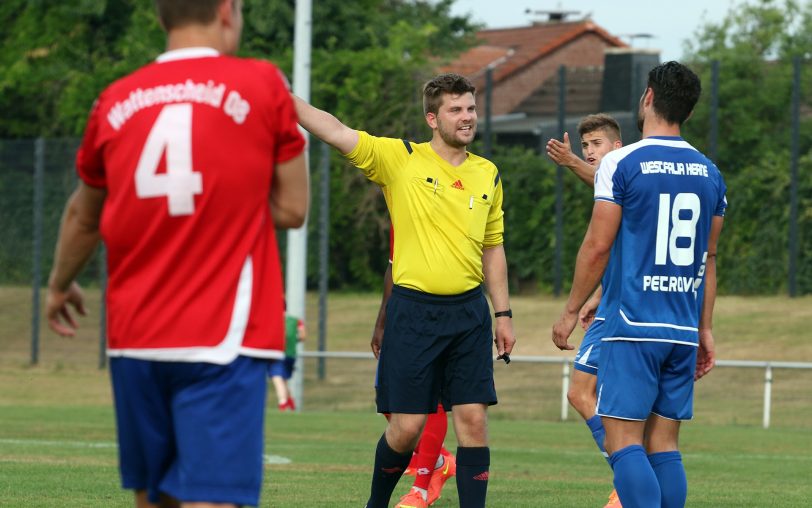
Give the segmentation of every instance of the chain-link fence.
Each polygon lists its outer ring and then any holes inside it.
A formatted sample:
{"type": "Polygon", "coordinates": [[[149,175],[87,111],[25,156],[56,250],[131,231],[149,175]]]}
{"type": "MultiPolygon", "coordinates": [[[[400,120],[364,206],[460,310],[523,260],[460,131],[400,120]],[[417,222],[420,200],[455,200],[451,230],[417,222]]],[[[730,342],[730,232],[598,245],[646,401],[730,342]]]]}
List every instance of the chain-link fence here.
{"type": "MultiPolygon", "coordinates": [[[[77,179],[74,167],[75,156],[79,140],[74,138],[38,139],[0,140],[0,217],[0,230],[2,234],[0,245],[0,284],[31,284],[36,271],[51,266],[61,216],[67,199],[76,186],[77,179]]],[[[95,279],[97,275],[86,270],[81,279],[87,283],[95,279]]],[[[40,270],[40,283],[45,284],[45,278],[40,270]]]]}
{"type": "MultiPolygon", "coordinates": [[[[801,59],[784,62],[788,76],[772,95],[784,98],[768,110],[774,115],[773,124],[763,123],[753,135],[769,139],[768,148],[737,158],[749,145],[740,139],[748,132],[729,122],[740,118],[741,108],[727,87],[736,76],[715,62],[699,69],[706,90],[683,133],[687,140],[716,160],[727,182],[730,206],[719,248],[719,288],[721,294],[804,294],[812,292],[812,114],[804,101],[801,59]]],[[[566,291],[591,209],[591,194],[574,176],[554,167],[545,155],[544,142],[569,130],[574,151],[579,152],[575,127],[582,114],[572,108],[579,103],[578,92],[585,79],[562,68],[545,93],[539,94],[540,117],[480,118],[482,139],[474,145],[497,163],[505,189],[506,242],[512,290],[566,291]]],[[[77,184],[74,162],[79,139],[73,138],[0,140],[0,285],[43,287],[52,262],[60,218],[68,197],[77,184]]],[[[346,216],[355,201],[370,202],[369,185],[334,152],[313,156],[313,214],[309,223],[308,282],[311,289],[375,287],[386,258],[385,235],[371,234],[370,230],[389,226],[383,204],[374,206],[375,225],[346,216]],[[327,165],[317,172],[317,161],[327,165]]],[[[626,145],[637,140],[636,117],[631,99],[643,89],[648,68],[640,67],[624,86],[629,89],[620,104],[629,109],[611,112],[622,125],[626,145]]],[[[80,277],[84,285],[104,285],[103,263],[94,258],[80,277]]],[[[39,292],[33,290],[32,341],[36,341],[39,292]]],[[[36,343],[32,349],[32,359],[36,360],[36,343]]]]}

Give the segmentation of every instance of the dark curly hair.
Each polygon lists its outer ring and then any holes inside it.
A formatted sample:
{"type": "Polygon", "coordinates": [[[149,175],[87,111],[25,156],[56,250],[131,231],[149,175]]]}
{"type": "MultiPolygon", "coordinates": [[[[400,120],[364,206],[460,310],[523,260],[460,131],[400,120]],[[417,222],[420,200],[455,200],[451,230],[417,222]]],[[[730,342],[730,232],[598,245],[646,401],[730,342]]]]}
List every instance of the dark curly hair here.
{"type": "Polygon", "coordinates": [[[688,119],[701,94],[701,83],[699,77],[688,67],[676,61],[669,61],[653,68],[648,75],[648,87],[652,89],[654,94],[653,105],[655,113],[671,124],[682,124],[688,119]]]}

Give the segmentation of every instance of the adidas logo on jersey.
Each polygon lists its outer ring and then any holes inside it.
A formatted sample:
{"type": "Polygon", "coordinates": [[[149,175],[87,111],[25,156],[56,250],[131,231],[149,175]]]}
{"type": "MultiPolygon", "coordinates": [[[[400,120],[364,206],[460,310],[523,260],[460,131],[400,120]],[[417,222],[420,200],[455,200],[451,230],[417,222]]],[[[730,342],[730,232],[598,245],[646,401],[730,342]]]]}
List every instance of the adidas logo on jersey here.
{"type": "Polygon", "coordinates": [[[463,190],[464,190],[464,187],[461,181],[461,180],[458,179],[458,180],[454,182],[451,186],[452,187],[456,189],[463,190]]]}

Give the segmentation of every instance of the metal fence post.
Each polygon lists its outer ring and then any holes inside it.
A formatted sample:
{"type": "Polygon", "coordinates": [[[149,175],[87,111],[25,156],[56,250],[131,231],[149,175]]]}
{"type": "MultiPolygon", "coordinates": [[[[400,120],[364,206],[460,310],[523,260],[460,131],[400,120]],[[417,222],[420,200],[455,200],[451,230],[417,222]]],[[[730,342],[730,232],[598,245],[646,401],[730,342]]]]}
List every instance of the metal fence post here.
{"type": "Polygon", "coordinates": [[[711,64],[711,87],[710,110],[709,154],[711,160],[716,163],[718,159],[718,128],[719,124],[718,120],[719,88],[719,60],[714,60],[711,64]]]}
{"type": "Polygon", "coordinates": [[[791,120],[791,142],[790,165],[790,211],[788,236],[789,236],[788,292],[790,297],[797,296],[798,233],[798,180],[800,104],[801,70],[801,57],[797,56],[793,58],[793,74],[791,120]]]}
{"type": "Polygon", "coordinates": [[[30,364],[37,365],[39,356],[40,322],[40,291],[42,283],[42,266],[43,220],[44,182],[44,166],[45,140],[41,137],[35,140],[34,151],[33,196],[33,243],[32,276],[32,304],[31,327],[31,341],[30,364]]]}
{"type": "MultiPolygon", "coordinates": [[[[330,186],[330,147],[325,143],[321,143],[321,201],[319,219],[319,323],[318,349],[321,353],[326,350],[327,306],[329,274],[329,228],[330,186]]],[[[319,356],[317,372],[319,380],[325,380],[326,360],[319,356]]]]}
{"type": "Polygon", "coordinates": [[[567,393],[568,394],[570,382],[570,370],[569,361],[563,362],[562,375],[562,383],[561,406],[561,420],[566,421],[568,417],[568,410],[569,406],[567,393]]]}
{"type": "MultiPolygon", "coordinates": [[[[555,195],[555,239],[553,291],[555,297],[559,297],[561,293],[562,289],[563,223],[563,169],[559,164],[556,168],[555,195]]],[[[559,139],[563,139],[563,135],[565,130],[566,114],[566,67],[562,65],[559,69],[559,92],[558,121],[559,139]]]]}
{"type": "Polygon", "coordinates": [[[770,425],[771,401],[771,392],[773,375],[772,374],[772,366],[768,363],[765,369],[765,371],[764,399],[763,414],[763,428],[768,429],[770,425]]]}
{"type": "Polygon", "coordinates": [[[99,349],[98,368],[103,370],[106,366],[106,323],[107,319],[106,312],[107,271],[106,258],[106,249],[102,244],[98,251],[98,271],[101,297],[100,306],[99,329],[99,349]]]}
{"type": "Polygon", "coordinates": [[[483,138],[484,142],[484,157],[490,159],[492,155],[492,99],[493,77],[493,66],[489,65],[486,69],[485,74],[485,111],[484,134],[483,138]]]}

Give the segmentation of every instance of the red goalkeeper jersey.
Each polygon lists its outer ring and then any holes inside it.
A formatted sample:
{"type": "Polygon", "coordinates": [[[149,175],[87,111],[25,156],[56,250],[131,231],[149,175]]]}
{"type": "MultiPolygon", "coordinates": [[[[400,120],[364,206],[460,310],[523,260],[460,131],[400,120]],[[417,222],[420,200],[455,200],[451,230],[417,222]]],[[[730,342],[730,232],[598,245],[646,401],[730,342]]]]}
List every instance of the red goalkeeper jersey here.
{"type": "Polygon", "coordinates": [[[224,56],[209,48],[189,48],[165,53],[157,61],[110,85],[94,104],[77,158],[77,170],[84,183],[107,190],[100,228],[108,253],[108,351],[109,355],[169,361],[231,362],[238,354],[282,359],[284,348],[283,287],[274,225],[268,202],[275,165],[301,154],[304,144],[286,82],[278,69],[268,62],[224,56]]]}

